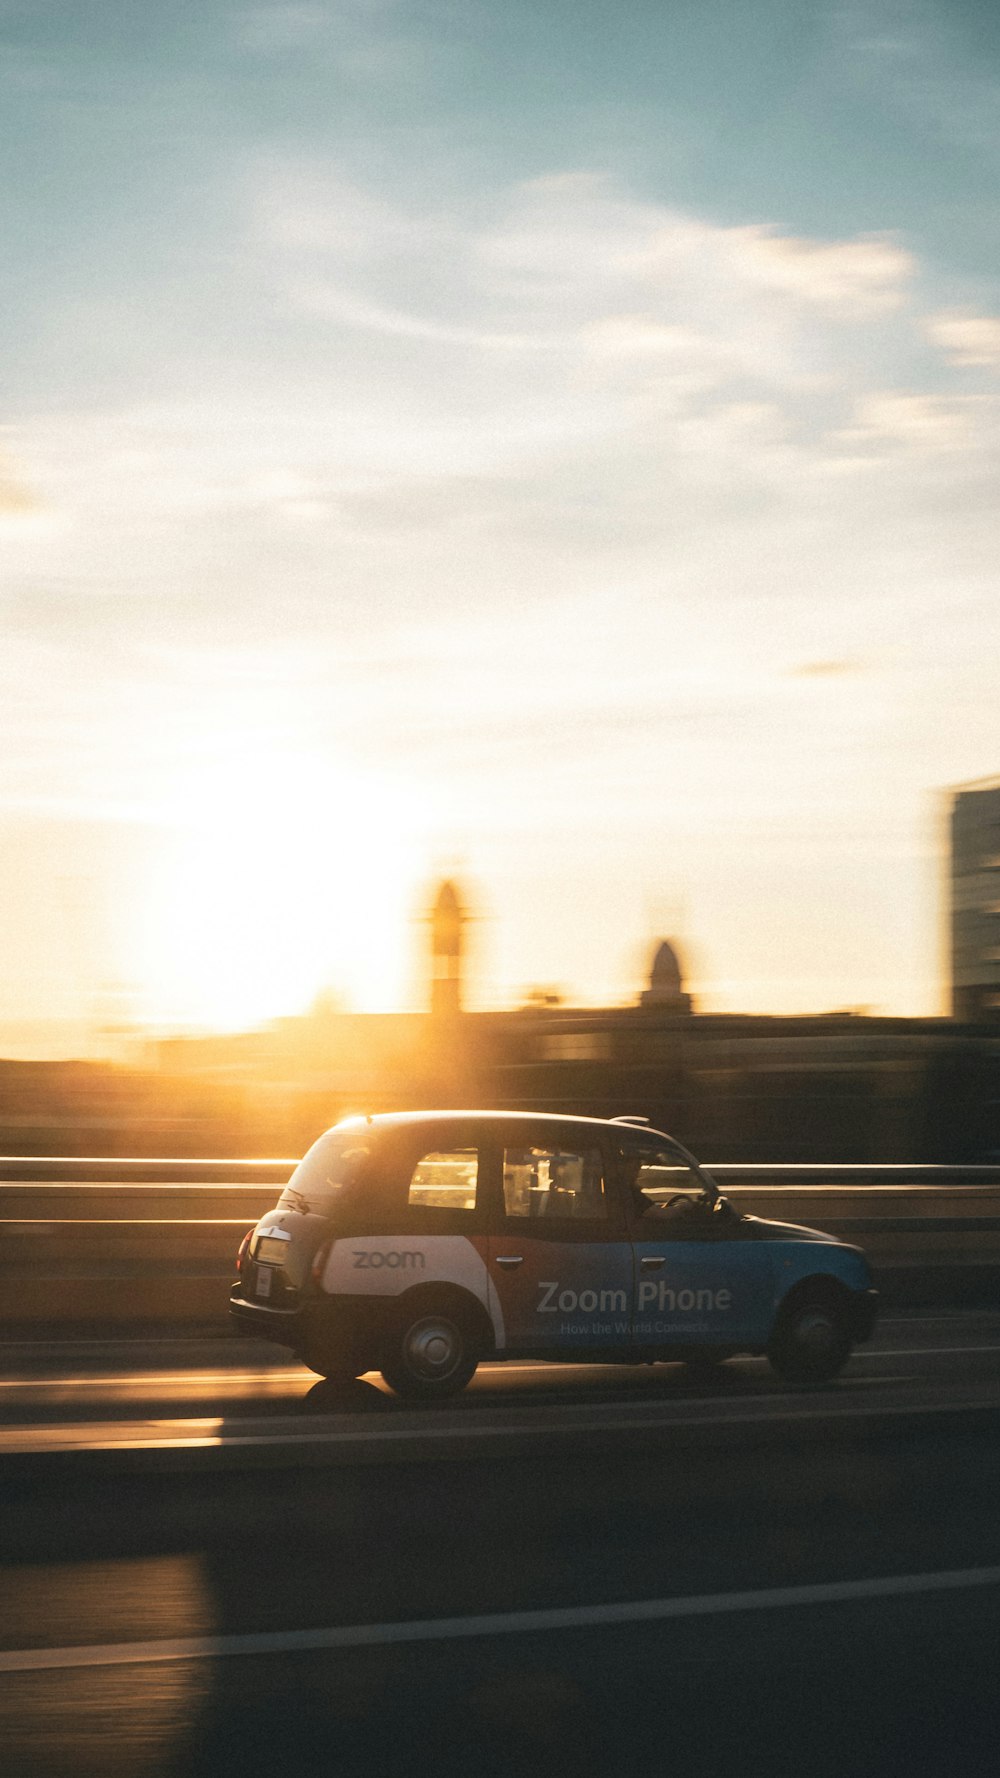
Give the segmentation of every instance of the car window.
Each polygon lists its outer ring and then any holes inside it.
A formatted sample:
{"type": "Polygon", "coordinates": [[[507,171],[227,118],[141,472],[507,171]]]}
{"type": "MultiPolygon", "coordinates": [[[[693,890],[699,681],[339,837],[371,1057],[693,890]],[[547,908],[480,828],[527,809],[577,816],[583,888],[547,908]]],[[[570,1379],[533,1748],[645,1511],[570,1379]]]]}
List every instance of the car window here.
{"type": "Polygon", "coordinates": [[[478,1152],[474,1147],[449,1150],[431,1150],[417,1160],[409,1181],[407,1198],[408,1206],[451,1210],[475,1210],[477,1202],[478,1174],[478,1152]]]}
{"type": "Polygon", "coordinates": [[[315,1142],[295,1169],[279,1200],[279,1208],[328,1215],[348,1187],[363,1191],[371,1175],[373,1144],[365,1131],[356,1129],[328,1131],[315,1142]]]}
{"type": "Polygon", "coordinates": [[[633,1191],[633,1209],[642,1212],[644,1208],[665,1205],[670,1198],[680,1194],[694,1198],[702,1195],[703,1182],[696,1168],[668,1144],[632,1143],[622,1150],[623,1169],[626,1183],[633,1191]]]}
{"type": "Polygon", "coordinates": [[[560,1148],[530,1145],[505,1147],[503,1175],[504,1206],[507,1217],[560,1221],[575,1220],[608,1220],[609,1212],[601,1151],[595,1147],[572,1152],[560,1148]]]}

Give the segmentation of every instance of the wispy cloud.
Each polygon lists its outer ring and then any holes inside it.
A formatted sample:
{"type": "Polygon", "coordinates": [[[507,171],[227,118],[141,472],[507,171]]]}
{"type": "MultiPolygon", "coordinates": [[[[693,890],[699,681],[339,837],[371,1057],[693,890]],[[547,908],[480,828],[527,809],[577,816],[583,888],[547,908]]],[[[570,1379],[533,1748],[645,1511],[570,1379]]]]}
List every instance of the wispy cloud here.
{"type": "Polygon", "coordinates": [[[923,785],[982,771],[995,704],[990,664],[1000,639],[993,580],[1000,412],[983,335],[941,333],[942,319],[985,320],[950,308],[947,289],[923,305],[924,267],[895,236],[811,237],[757,222],[735,225],[637,196],[616,181],[580,171],[430,202],[348,178],[338,161],[269,158],[253,163],[244,239],[231,241],[255,348],[238,379],[199,374],[197,386],[29,416],[9,431],[12,485],[43,503],[31,522],[0,525],[10,644],[0,664],[0,807],[110,812],[148,822],[200,760],[292,752],[403,778],[450,815],[450,842],[468,845],[481,872],[509,870],[516,839],[560,832],[585,851],[581,808],[603,833],[648,829],[648,872],[679,855],[709,901],[724,830],[792,831],[851,821],[881,835],[886,809],[911,811],[923,785]],[[920,715],[943,696],[958,715],[943,735],[920,715]]]}
{"type": "Polygon", "coordinates": [[[0,516],[19,516],[37,511],[40,505],[38,498],[31,490],[14,463],[0,453],[0,516]]]}
{"type": "Polygon", "coordinates": [[[856,404],[854,425],[844,429],[839,436],[847,445],[870,444],[876,446],[895,447],[922,454],[955,453],[976,445],[979,434],[977,422],[983,402],[977,398],[941,397],[906,391],[875,391],[860,398],[856,404]]]}
{"type": "Polygon", "coordinates": [[[791,677],[824,679],[845,677],[863,671],[863,664],[857,660],[847,659],[830,659],[803,662],[789,669],[791,677]]]}
{"type": "Polygon", "coordinates": [[[943,349],[953,363],[966,366],[1000,366],[1000,317],[975,315],[958,311],[952,311],[930,315],[923,324],[928,338],[943,349]]]}
{"type": "MultiPolygon", "coordinates": [[[[278,164],[263,169],[255,200],[262,270],[287,313],[323,318],[331,328],[495,356],[494,367],[456,356],[446,406],[465,388],[494,438],[502,439],[514,407],[546,409],[542,436],[621,425],[629,406],[653,404],[658,427],[696,421],[687,446],[706,434],[705,398],[711,394],[738,433],[778,401],[792,401],[864,379],[864,355],[879,356],[880,329],[910,301],[915,257],[896,240],[871,236],[835,241],[788,236],[764,225],[730,226],[631,197],[608,178],[580,172],[534,179],[495,194],[488,219],[440,204],[428,211],[412,210],[367,193],[334,170],[311,164],[278,164]],[[872,329],[869,342],[858,345],[860,322],[872,329]],[[547,354],[548,369],[532,362],[547,354]]],[[[413,357],[394,371],[425,385],[441,365],[413,357]]],[[[777,445],[782,427],[768,424],[777,445]]],[[[801,416],[788,412],[793,433],[801,416]]]]}
{"type": "Polygon", "coordinates": [[[776,230],[753,228],[732,231],[740,246],[739,254],[749,278],[769,289],[840,315],[862,319],[902,307],[915,269],[914,255],[889,238],[872,236],[853,240],[827,242],[780,235],[776,230]]]}

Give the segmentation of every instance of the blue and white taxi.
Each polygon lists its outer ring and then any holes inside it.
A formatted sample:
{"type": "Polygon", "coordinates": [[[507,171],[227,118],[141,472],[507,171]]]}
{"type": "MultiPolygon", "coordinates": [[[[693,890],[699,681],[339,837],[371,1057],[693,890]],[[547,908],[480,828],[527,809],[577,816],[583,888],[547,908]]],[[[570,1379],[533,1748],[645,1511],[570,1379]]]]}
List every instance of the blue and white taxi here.
{"type": "Polygon", "coordinates": [[[541,1360],[712,1365],[736,1354],[764,1354],[782,1378],[805,1385],[828,1381],[844,1367],[854,1344],[871,1336],[878,1302],[863,1252],[819,1231],[740,1214],[682,1145],[638,1119],[605,1120],[529,1113],[455,1111],[347,1118],[320,1137],[297,1167],[278,1201],[243,1241],[229,1307],[238,1330],[287,1344],[306,1365],[327,1377],[350,1378],[375,1369],[404,1398],[445,1398],[466,1386],[480,1361],[530,1357],[541,1360]]]}

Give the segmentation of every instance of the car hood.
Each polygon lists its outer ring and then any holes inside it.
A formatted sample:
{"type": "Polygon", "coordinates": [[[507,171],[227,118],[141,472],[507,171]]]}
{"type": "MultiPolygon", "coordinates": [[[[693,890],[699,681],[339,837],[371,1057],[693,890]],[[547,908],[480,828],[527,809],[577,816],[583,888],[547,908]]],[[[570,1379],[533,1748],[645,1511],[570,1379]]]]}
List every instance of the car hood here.
{"type": "Polygon", "coordinates": [[[829,1233],[809,1227],[762,1218],[749,1214],[742,1217],[742,1226],[745,1232],[751,1239],[768,1240],[791,1240],[833,1244],[840,1244],[837,1237],[829,1233]]]}

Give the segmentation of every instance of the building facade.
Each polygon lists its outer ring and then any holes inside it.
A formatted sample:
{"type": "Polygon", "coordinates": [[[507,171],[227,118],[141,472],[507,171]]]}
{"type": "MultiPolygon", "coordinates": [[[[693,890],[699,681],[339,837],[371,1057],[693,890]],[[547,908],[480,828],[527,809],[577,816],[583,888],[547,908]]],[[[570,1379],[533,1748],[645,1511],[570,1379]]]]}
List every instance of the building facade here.
{"type": "Polygon", "coordinates": [[[954,796],[951,813],[951,960],[953,1017],[964,1023],[1000,1019],[1000,778],[958,788],[954,796]]]}

